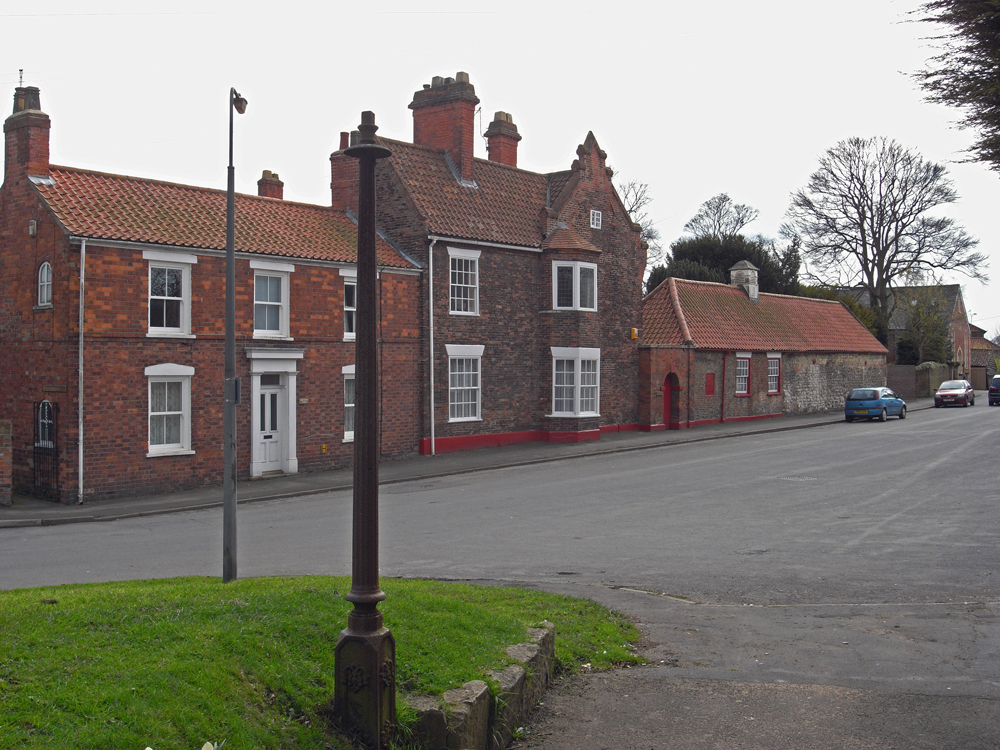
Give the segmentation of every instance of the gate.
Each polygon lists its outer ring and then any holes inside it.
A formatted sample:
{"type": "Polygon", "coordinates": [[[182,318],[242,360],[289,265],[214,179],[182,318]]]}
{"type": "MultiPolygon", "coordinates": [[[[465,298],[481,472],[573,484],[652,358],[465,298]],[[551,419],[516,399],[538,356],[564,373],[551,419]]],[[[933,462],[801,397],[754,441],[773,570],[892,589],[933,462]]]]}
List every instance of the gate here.
{"type": "Polygon", "coordinates": [[[35,494],[54,500],[59,500],[59,475],[57,438],[59,405],[44,401],[34,403],[34,418],[33,483],[35,494]]]}

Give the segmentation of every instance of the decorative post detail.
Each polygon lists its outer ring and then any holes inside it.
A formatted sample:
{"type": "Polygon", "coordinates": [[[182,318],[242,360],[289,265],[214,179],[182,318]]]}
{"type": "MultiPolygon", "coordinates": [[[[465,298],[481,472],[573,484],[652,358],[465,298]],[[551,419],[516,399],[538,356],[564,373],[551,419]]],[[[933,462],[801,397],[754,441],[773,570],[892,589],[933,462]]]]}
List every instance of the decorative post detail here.
{"type": "Polygon", "coordinates": [[[356,407],[353,503],[352,586],[345,599],[353,604],[346,629],[339,634],[335,652],[335,714],[344,727],[357,733],[372,748],[387,748],[395,725],[395,644],[391,632],[384,626],[377,604],[386,598],[378,583],[378,393],[379,376],[377,354],[376,216],[375,175],[376,160],[390,156],[391,151],[375,143],[374,112],[362,112],[358,143],[344,152],[359,161],[356,360],[356,407]]]}

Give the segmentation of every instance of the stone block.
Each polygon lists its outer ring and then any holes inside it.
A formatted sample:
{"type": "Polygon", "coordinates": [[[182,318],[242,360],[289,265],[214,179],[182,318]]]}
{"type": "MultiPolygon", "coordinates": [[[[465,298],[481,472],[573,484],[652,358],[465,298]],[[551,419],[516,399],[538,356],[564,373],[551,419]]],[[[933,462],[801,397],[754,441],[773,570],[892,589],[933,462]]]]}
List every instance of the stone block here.
{"type": "Polygon", "coordinates": [[[518,665],[512,665],[500,672],[490,672],[490,676],[497,681],[499,688],[495,697],[493,718],[489,746],[490,750],[502,750],[507,747],[513,737],[515,729],[523,724],[532,706],[523,707],[523,692],[525,680],[525,669],[518,665]]]}
{"type": "Polygon", "coordinates": [[[489,735],[489,725],[491,702],[490,692],[486,683],[480,680],[467,682],[461,687],[444,692],[444,699],[449,717],[448,735],[446,746],[447,750],[480,750],[486,748],[489,735]]]}

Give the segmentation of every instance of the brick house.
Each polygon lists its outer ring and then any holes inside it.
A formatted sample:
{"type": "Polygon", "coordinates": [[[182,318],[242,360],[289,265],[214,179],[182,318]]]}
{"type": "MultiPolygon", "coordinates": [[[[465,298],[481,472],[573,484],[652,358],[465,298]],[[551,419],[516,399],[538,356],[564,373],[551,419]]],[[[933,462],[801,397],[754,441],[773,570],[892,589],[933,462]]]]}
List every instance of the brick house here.
{"type": "MultiPolygon", "coordinates": [[[[37,88],[18,89],[13,114],[5,121],[6,163],[0,198],[0,341],[5,365],[0,369],[1,417],[13,421],[13,469],[15,486],[69,501],[217,483],[222,477],[222,391],[223,385],[226,193],[221,191],[49,165],[49,118],[41,110],[37,88]]],[[[258,184],[260,196],[236,196],[237,374],[243,382],[243,404],[237,408],[239,475],[244,478],[346,465],[352,458],[356,226],[344,212],[281,200],[282,182],[267,171],[258,184]]],[[[393,409],[383,428],[382,448],[388,455],[412,450],[419,437],[419,266],[385,241],[379,241],[383,366],[394,385],[393,409]]]]}
{"type": "Polygon", "coordinates": [[[986,390],[997,373],[997,361],[1000,356],[1000,346],[986,338],[987,330],[970,323],[970,348],[971,360],[970,365],[971,375],[970,380],[976,390],[986,390]]]}
{"type": "Polygon", "coordinates": [[[731,269],[731,285],[668,278],[643,299],[643,326],[640,347],[640,419],[643,429],[674,429],[730,421],[779,417],[784,414],[826,411],[842,407],[845,393],[853,387],[886,383],[886,350],[841,302],[757,292],[757,269],[745,260],[731,269]]]}
{"type": "MultiPolygon", "coordinates": [[[[600,433],[638,427],[637,343],[642,279],[647,255],[638,231],[613,187],[605,153],[589,132],[569,170],[543,174],[517,168],[518,130],[509,114],[498,111],[486,131],[489,159],[473,158],[477,96],[465,72],[453,78],[436,77],[413,96],[413,143],[379,138],[393,155],[379,162],[377,176],[380,227],[428,272],[423,277],[421,332],[425,413],[419,450],[424,454],[536,440],[563,442],[600,439],[600,433]]],[[[355,210],[357,170],[342,150],[350,144],[350,134],[341,133],[341,149],[331,156],[333,209],[355,210]]]]}
{"type": "MultiPolygon", "coordinates": [[[[473,159],[475,92],[464,73],[454,79],[438,79],[414,95],[414,143],[381,139],[394,153],[378,165],[382,456],[429,453],[531,440],[578,441],[638,426],[638,334],[645,247],[613,188],[605,154],[589,133],[570,169],[544,175],[516,168],[518,131],[509,115],[499,112],[487,132],[490,159],[473,159]]],[[[41,110],[38,88],[17,88],[13,113],[5,122],[5,173],[0,195],[0,388],[0,419],[11,419],[14,486],[71,501],[217,483],[221,480],[226,192],[49,164],[49,117],[41,110]]],[[[266,170],[254,195],[236,196],[237,374],[243,381],[243,402],[237,409],[239,477],[246,478],[347,466],[352,459],[357,163],[343,154],[351,136],[345,133],[332,159],[332,205],[316,206],[284,201],[282,181],[266,170]]]]}
{"type": "Polygon", "coordinates": [[[971,370],[971,361],[972,339],[967,312],[960,285],[956,284],[911,286],[895,288],[889,298],[893,311],[890,317],[888,338],[889,364],[894,364],[896,357],[896,345],[906,332],[909,318],[907,305],[931,302],[945,305],[950,321],[949,328],[955,377],[969,379],[971,370]]]}

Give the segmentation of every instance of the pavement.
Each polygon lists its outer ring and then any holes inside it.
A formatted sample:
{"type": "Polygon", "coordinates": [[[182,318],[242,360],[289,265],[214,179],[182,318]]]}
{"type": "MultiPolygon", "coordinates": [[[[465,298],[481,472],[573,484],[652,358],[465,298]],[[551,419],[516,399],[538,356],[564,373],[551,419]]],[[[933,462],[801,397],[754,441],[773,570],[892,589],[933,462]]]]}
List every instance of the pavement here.
{"type": "MultiPolygon", "coordinates": [[[[604,433],[599,441],[570,444],[536,442],[427,456],[416,456],[382,461],[379,467],[380,485],[608,454],[823,426],[845,421],[842,409],[833,412],[793,415],[746,421],[733,421],[673,431],[604,433]]],[[[82,504],[64,505],[15,493],[12,506],[0,506],[0,528],[38,526],[115,520],[222,507],[222,485],[214,485],[165,493],[91,501],[82,504]]],[[[240,481],[237,490],[238,504],[291,498],[352,488],[353,474],[349,468],[240,481]]],[[[908,412],[933,408],[933,397],[908,401],[908,412]]]]}

